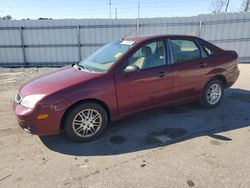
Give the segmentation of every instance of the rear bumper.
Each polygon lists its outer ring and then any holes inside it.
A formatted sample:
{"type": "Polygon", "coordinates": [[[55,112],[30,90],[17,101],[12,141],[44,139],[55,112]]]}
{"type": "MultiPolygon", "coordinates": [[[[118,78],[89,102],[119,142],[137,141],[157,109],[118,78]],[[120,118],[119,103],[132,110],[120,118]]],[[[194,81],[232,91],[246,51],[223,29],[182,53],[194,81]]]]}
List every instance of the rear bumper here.
{"type": "Polygon", "coordinates": [[[227,87],[231,87],[237,80],[239,76],[240,72],[240,71],[237,67],[236,70],[234,72],[230,73],[226,76],[227,83],[227,87]]]}
{"type": "Polygon", "coordinates": [[[21,128],[23,128],[26,132],[37,135],[49,135],[58,134],[60,131],[60,120],[62,119],[59,119],[58,114],[51,112],[51,110],[47,109],[37,108],[39,109],[33,109],[27,108],[21,105],[14,102],[13,105],[13,110],[16,116],[16,119],[21,128]],[[48,114],[48,118],[46,119],[38,120],[37,117],[38,114],[44,114],[44,113],[48,114]]]}

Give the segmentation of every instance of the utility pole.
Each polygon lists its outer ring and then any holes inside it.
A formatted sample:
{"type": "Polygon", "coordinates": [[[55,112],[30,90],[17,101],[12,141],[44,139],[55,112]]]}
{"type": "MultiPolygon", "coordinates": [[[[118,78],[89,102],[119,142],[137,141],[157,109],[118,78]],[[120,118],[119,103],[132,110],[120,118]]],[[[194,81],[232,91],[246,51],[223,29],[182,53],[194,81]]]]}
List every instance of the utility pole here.
{"type": "Polygon", "coordinates": [[[117,8],[115,8],[115,19],[117,19],[117,8]]]}
{"type": "Polygon", "coordinates": [[[140,21],[139,23],[140,17],[140,2],[138,2],[138,9],[137,22],[136,31],[136,35],[139,35],[140,33],[139,31],[140,27],[139,29],[140,25],[140,21]]]}
{"type": "Polygon", "coordinates": [[[227,12],[230,0],[227,0],[226,9],[225,7],[225,12],[227,12]]]}
{"type": "Polygon", "coordinates": [[[109,0],[109,17],[111,20],[111,0],[109,0]]]}

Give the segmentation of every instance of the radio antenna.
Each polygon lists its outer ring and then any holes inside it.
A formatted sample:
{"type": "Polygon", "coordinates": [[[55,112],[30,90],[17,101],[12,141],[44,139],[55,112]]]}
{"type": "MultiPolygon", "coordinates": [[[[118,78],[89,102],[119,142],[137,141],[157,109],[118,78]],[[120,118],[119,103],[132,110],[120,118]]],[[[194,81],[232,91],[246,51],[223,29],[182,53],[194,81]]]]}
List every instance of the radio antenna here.
{"type": "Polygon", "coordinates": [[[125,34],[122,38],[122,40],[125,40],[123,39],[132,33],[137,31],[137,28],[136,28],[131,31],[125,34]]]}

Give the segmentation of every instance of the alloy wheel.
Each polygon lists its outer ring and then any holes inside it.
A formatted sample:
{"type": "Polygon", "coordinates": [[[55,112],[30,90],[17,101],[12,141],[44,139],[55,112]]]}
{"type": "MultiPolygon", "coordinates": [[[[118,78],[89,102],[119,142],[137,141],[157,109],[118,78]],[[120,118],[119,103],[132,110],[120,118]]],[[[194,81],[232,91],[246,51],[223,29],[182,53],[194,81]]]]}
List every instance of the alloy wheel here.
{"type": "Polygon", "coordinates": [[[102,123],[102,118],[101,114],[97,111],[93,109],[85,109],[76,114],[76,115],[73,120],[72,125],[73,130],[77,136],[85,138],[90,137],[96,134],[101,127],[102,123]]]}
{"type": "Polygon", "coordinates": [[[220,100],[222,95],[222,89],[220,84],[216,83],[213,84],[208,88],[207,93],[207,100],[209,104],[213,105],[217,104],[220,100]]]}

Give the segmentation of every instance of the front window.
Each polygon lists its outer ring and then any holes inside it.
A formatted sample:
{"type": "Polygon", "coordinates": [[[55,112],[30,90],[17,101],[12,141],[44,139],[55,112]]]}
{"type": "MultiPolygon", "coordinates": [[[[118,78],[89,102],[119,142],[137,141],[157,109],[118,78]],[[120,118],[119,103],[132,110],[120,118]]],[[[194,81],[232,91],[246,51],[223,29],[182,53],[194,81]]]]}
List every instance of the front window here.
{"type": "Polygon", "coordinates": [[[124,54],[131,48],[134,43],[133,41],[114,41],[104,46],[95,52],[87,58],[79,62],[79,66],[83,66],[84,67],[90,71],[99,72],[106,72],[115,62],[121,58],[123,54],[124,54]]]}
{"type": "Polygon", "coordinates": [[[147,44],[135,52],[129,59],[129,64],[132,65],[136,65],[139,69],[144,70],[142,69],[147,69],[155,67],[158,67],[166,64],[166,57],[165,50],[165,46],[163,41],[158,41],[147,44]]]}

